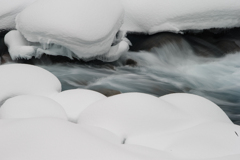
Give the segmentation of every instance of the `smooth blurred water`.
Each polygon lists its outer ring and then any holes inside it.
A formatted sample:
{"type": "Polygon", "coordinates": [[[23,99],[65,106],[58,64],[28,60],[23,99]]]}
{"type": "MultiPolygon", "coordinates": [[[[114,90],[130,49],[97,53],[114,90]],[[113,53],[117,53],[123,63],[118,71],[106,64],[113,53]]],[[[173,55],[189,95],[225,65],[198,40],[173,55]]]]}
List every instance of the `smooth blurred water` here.
{"type": "Polygon", "coordinates": [[[85,64],[83,65],[66,63],[53,65],[41,65],[41,67],[47,69],[58,77],[62,83],[64,90],[76,88],[86,88],[90,89],[105,88],[119,91],[123,93],[128,92],[141,92],[151,94],[157,96],[161,96],[170,93],[180,92],[193,93],[205,97],[218,104],[229,116],[236,124],[240,124],[240,53],[229,54],[224,57],[218,58],[200,57],[196,55],[190,45],[182,41],[181,45],[174,43],[169,43],[160,48],[155,48],[150,51],[152,52],[128,52],[117,61],[112,63],[107,63],[104,65],[91,65],[85,64]],[[125,65],[127,59],[131,59],[137,62],[137,66],[133,66],[125,65]]]}

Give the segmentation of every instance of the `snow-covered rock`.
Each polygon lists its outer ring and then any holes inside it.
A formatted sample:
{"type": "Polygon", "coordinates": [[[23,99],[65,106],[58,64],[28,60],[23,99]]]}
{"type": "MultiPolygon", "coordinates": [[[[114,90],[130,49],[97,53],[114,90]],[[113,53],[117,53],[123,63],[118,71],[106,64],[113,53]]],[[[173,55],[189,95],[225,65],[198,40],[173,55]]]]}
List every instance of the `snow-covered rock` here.
{"type": "Polygon", "coordinates": [[[5,101],[5,103],[1,106],[0,111],[0,118],[3,119],[23,118],[47,117],[59,118],[67,120],[67,117],[65,112],[61,105],[49,98],[41,96],[27,95],[20,95],[22,96],[17,96],[9,99],[5,101]]]}
{"type": "Polygon", "coordinates": [[[1,0],[0,3],[0,30],[3,29],[11,29],[15,28],[15,19],[18,13],[19,13],[26,7],[35,1],[37,0],[1,0]]]}
{"type": "Polygon", "coordinates": [[[47,71],[39,67],[23,64],[8,64],[4,65],[0,65],[0,74],[1,75],[0,82],[0,105],[6,100],[9,98],[19,95],[29,94],[38,95],[49,96],[53,94],[55,94],[61,91],[61,84],[60,82],[54,75],[47,71]]]}
{"type": "Polygon", "coordinates": [[[240,26],[240,1],[232,0],[210,0],[206,1],[200,0],[173,0],[169,1],[165,0],[126,0],[121,0],[123,4],[125,11],[125,15],[124,24],[121,29],[132,32],[142,32],[152,34],[157,32],[166,31],[178,32],[182,30],[199,30],[213,28],[231,28],[240,26]]]}
{"type": "Polygon", "coordinates": [[[78,123],[88,125],[98,126],[99,127],[104,128],[124,138],[140,134],[159,131],[165,133],[177,131],[198,124],[203,121],[194,117],[182,110],[156,97],[149,95],[141,93],[126,93],[107,98],[93,104],[88,107],[80,114],[79,118],[78,123]]]}
{"type": "Polygon", "coordinates": [[[184,93],[176,93],[172,94],[169,94],[161,97],[159,98],[167,102],[174,105],[180,109],[185,111],[194,116],[197,117],[201,118],[207,121],[214,121],[221,122],[232,123],[232,122],[224,112],[216,104],[205,98],[201,97],[197,95],[190,94],[184,93]]]}
{"type": "Polygon", "coordinates": [[[70,90],[64,91],[58,94],[56,94],[52,97],[51,98],[60,104],[61,104],[65,111],[66,111],[68,119],[71,121],[76,123],[78,119],[80,113],[86,108],[90,105],[102,99],[106,98],[106,96],[94,91],[83,89],[72,89],[74,90],[70,90]]]}
{"type": "Polygon", "coordinates": [[[61,55],[65,56],[85,59],[85,60],[94,59],[94,58],[109,61],[117,59],[120,55],[128,49],[127,42],[123,41],[125,34],[119,30],[123,22],[124,11],[120,1],[118,0],[101,0],[97,1],[93,0],[38,0],[20,13],[16,19],[16,29],[21,32],[26,39],[31,42],[35,42],[38,48],[33,55],[37,57],[44,53],[52,55],[61,55]]]}

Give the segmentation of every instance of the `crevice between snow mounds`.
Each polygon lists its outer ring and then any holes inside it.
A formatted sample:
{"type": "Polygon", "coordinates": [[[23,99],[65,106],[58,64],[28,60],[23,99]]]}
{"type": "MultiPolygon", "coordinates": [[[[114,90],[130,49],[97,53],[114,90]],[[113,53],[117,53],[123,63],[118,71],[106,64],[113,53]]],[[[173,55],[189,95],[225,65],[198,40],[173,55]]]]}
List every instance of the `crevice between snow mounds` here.
{"type": "Polygon", "coordinates": [[[76,58],[86,60],[99,59],[105,61],[113,61],[119,58],[121,54],[128,50],[128,42],[125,38],[125,32],[118,31],[123,22],[124,14],[123,8],[118,0],[113,1],[109,0],[93,1],[95,0],[84,0],[80,1],[76,0],[70,0],[71,2],[63,0],[57,2],[54,0],[43,0],[41,1],[37,1],[28,7],[19,14],[16,19],[16,28],[21,33],[10,34],[12,33],[7,34],[5,40],[6,44],[11,48],[9,51],[13,59],[22,58],[29,59],[34,56],[38,58],[44,53],[51,55],[61,55],[69,57],[71,59],[76,58]]]}

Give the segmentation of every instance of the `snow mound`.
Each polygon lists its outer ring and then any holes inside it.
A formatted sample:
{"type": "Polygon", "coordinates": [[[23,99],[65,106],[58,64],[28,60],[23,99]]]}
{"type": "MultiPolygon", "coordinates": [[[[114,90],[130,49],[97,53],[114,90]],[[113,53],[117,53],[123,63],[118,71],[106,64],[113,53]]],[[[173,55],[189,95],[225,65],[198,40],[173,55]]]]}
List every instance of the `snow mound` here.
{"type": "Polygon", "coordinates": [[[203,120],[196,119],[189,114],[170,104],[156,97],[149,95],[141,93],[126,93],[107,98],[91,105],[84,110],[80,115],[78,123],[88,125],[98,126],[99,127],[104,128],[122,137],[127,138],[125,137],[146,133],[150,133],[158,131],[167,132],[171,132],[180,130],[200,123],[203,120]]]}
{"type": "Polygon", "coordinates": [[[197,0],[191,1],[193,0],[174,0],[170,1],[162,0],[130,0],[121,0],[125,10],[125,16],[124,23],[122,29],[127,31],[134,32],[142,32],[152,34],[157,32],[166,31],[178,32],[182,30],[199,30],[213,28],[231,28],[240,26],[240,1],[232,0],[211,0],[207,1],[197,0]]]}
{"type": "Polygon", "coordinates": [[[100,1],[90,0],[38,0],[20,13],[16,19],[16,27],[28,41],[38,43],[36,52],[34,56],[40,57],[39,56],[44,53],[52,55],[60,55],[67,56],[70,58],[79,58],[87,60],[96,58],[99,59],[103,59],[109,61],[117,59],[119,55],[126,51],[128,48],[127,42],[123,41],[125,34],[118,31],[123,22],[124,11],[120,1],[118,0],[98,0],[100,1]],[[120,42],[126,44],[119,46],[120,42]],[[123,45],[124,49],[122,50],[123,45]]]}
{"type": "Polygon", "coordinates": [[[65,112],[61,105],[49,98],[40,96],[28,95],[23,95],[21,96],[17,96],[9,99],[5,101],[5,103],[1,106],[0,111],[0,118],[3,119],[22,118],[46,117],[61,118],[67,120],[67,117],[65,112]]]}
{"type": "Polygon", "coordinates": [[[6,100],[9,98],[19,95],[29,94],[36,95],[51,96],[49,95],[55,94],[61,91],[61,84],[60,82],[54,75],[47,71],[39,67],[23,64],[7,64],[5,65],[1,65],[0,68],[0,76],[1,74],[0,82],[0,86],[1,90],[0,95],[0,105],[6,100]]]}
{"type": "Polygon", "coordinates": [[[1,0],[0,3],[0,30],[3,29],[11,29],[15,28],[15,19],[18,13],[19,13],[26,7],[35,1],[37,0],[5,0],[1,0]]]}
{"type": "Polygon", "coordinates": [[[36,48],[32,46],[30,46],[31,44],[22,36],[20,32],[16,30],[12,30],[5,35],[4,40],[5,44],[8,46],[8,50],[12,59],[15,60],[19,58],[26,59],[31,59],[35,54],[36,48]]]}
{"type": "Polygon", "coordinates": [[[64,91],[58,94],[56,94],[52,97],[51,98],[60,104],[61,104],[65,111],[66,111],[68,119],[71,121],[76,123],[78,119],[80,113],[86,108],[90,105],[102,99],[106,98],[106,96],[94,91],[83,89],[73,89],[75,90],[70,90],[64,91]]]}
{"type": "Polygon", "coordinates": [[[181,93],[173,93],[175,94],[171,94],[160,97],[160,99],[161,99],[168,102],[169,103],[174,105],[180,109],[181,109],[187,112],[192,115],[206,120],[207,121],[214,121],[221,122],[232,123],[231,121],[225,113],[215,104],[209,100],[199,96],[191,94],[181,93]]]}

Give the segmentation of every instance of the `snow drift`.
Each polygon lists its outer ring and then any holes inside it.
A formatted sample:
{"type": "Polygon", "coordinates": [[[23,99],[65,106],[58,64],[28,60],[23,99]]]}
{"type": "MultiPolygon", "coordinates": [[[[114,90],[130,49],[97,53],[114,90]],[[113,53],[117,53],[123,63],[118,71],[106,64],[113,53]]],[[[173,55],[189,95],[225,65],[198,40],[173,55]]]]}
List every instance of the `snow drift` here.
{"type": "Polygon", "coordinates": [[[125,16],[124,23],[122,29],[127,31],[134,32],[140,32],[152,34],[157,32],[166,31],[178,32],[182,30],[198,30],[214,28],[231,28],[240,26],[240,1],[232,0],[210,0],[206,1],[198,0],[191,1],[193,0],[173,0],[169,1],[165,0],[130,0],[121,0],[125,10],[125,16]]]}

